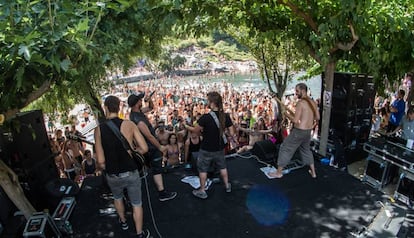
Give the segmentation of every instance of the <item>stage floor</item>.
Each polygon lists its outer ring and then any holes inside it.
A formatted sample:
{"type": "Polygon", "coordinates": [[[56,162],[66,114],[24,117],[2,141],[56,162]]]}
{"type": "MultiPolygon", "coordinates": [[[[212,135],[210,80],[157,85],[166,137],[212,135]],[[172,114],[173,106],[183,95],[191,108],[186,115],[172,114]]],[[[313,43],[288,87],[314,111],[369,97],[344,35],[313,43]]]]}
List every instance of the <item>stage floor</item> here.
{"type": "MultiPolygon", "coordinates": [[[[318,179],[310,178],[307,168],[295,170],[280,179],[268,179],[259,169],[264,166],[253,159],[231,158],[228,161],[229,178],[232,183],[232,192],[227,195],[221,183],[213,184],[208,191],[209,199],[203,200],[194,197],[191,193],[193,189],[189,184],[181,182],[182,178],[193,173],[182,168],[176,168],[163,175],[167,190],[179,192],[174,200],[163,202],[159,201],[151,176],[147,178],[154,219],[157,227],[162,237],[170,238],[181,237],[220,237],[233,238],[252,237],[268,238],[321,237],[352,237],[351,233],[359,230],[364,226],[368,226],[379,212],[380,207],[377,201],[383,201],[382,193],[365,184],[346,172],[341,171],[329,166],[321,165],[316,161],[318,179]]],[[[103,186],[101,177],[86,178],[77,197],[77,205],[70,219],[75,233],[73,237],[133,237],[134,233],[131,210],[129,207],[127,216],[130,227],[128,231],[122,231],[119,225],[110,194],[107,188],[103,186]]],[[[144,228],[150,229],[152,237],[159,237],[153,224],[150,211],[147,192],[143,183],[144,228]]]]}

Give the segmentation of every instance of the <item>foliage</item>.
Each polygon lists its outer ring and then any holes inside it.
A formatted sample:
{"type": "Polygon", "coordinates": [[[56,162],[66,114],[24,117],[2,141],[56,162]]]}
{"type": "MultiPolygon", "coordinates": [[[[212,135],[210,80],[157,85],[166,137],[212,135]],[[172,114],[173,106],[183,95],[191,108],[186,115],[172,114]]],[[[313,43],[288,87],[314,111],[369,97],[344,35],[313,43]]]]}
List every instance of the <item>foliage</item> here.
{"type": "Polygon", "coordinates": [[[156,60],[148,60],[146,65],[147,69],[151,71],[152,72],[158,72],[158,74],[162,73],[163,74],[170,75],[175,70],[180,67],[184,65],[186,61],[186,58],[176,53],[173,52],[175,52],[172,48],[166,47],[165,47],[157,58],[156,60]]]}
{"type": "Polygon", "coordinates": [[[379,86],[383,86],[383,75],[387,75],[389,79],[394,80],[399,79],[401,75],[410,70],[413,66],[414,46],[413,38],[414,20],[411,15],[414,5],[411,1],[394,0],[390,1],[368,1],[352,0],[330,1],[326,0],[314,1],[281,0],[267,1],[262,0],[252,1],[246,1],[231,0],[217,4],[213,1],[185,1],[182,10],[186,23],[181,26],[182,30],[196,34],[205,34],[206,28],[215,29],[219,28],[226,30],[229,26],[236,27],[244,26],[251,30],[249,37],[254,37],[257,31],[266,34],[271,39],[273,34],[284,33],[283,40],[292,40],[296,47],[306,55],[311,55],[323,68],[330,62],[338,63],[336,70],[356,71],[362,73],[367,73],[375,76],[376,82],[379,86]]]}
{"type": "Polygon", "coordinates": [[[144,55],[154,56],[158,54],[163,36],[169,33],[174,20],[174,5],[149,1],[105,1],[101,2],[91,1],[81,2],[65,0],[47,1],[21,1],[6,1],[0,5],[0,112],[8,111],[10,116],[33,101],[43,96],[44,100],[53,108],[65,110],[71,105],[69,98],[77,102],[84,100],[90,104],[95,110],[101,109],[99,100],[97,96],[108,71],[120,68],[127,70],[137,55],[144,55]]]}

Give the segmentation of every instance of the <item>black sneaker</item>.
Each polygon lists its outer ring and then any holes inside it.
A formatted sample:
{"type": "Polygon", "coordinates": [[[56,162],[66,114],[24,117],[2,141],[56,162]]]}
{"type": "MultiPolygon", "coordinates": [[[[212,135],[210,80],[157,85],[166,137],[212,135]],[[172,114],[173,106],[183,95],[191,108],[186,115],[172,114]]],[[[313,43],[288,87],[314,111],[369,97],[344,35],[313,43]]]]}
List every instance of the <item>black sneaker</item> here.
{"type": "Polygon", "coordinates": [[[159,196],[159,200],[162,201],[167,201],[173,199],[177,196],[177,193],[175,192],[170,192],[164,191],[160,193],[159,196]]]}
{"type": "Polygon", "coordinates": [[[119,222],[121,226],[122,231],[123,230],[128,230],[129,228],[127,221],[123,222],[122,223],[121,219],[119,219],[119,222]]]}
{"type": "Polygon", "coordinates": [[[148,229],[144,230],[143,229],[142,233],[137,235],[137,238],[149,238],[150,237],[150,233],[148,229]]]}

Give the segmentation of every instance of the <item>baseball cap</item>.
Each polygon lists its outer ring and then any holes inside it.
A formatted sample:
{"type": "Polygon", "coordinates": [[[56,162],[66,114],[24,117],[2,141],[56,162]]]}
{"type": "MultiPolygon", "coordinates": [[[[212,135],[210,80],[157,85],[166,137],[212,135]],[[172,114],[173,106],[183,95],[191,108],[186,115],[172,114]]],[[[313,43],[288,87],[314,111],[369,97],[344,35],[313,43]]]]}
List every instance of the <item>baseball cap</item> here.
{"type": "Polygon", "coordinates": [[[128,97],[127,103],[128,102],[129,107],[133,107],[137,102],[143,98],[144,98],[145,94],[145,92],[140,92],[132,94],[128,97]]]}

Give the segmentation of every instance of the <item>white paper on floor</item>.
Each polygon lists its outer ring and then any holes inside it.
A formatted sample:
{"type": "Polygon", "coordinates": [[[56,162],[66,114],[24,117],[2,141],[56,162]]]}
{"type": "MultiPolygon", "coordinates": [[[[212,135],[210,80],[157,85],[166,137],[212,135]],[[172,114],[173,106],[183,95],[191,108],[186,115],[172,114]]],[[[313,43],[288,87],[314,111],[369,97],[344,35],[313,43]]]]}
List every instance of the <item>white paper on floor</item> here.
{"type": "Polygon", "coordinates": [[[268,174],[268,173],[273,172],[277,171],[276,170],[276,168],[272,166],[268,167],[270,166],[265,166],[267,167],[263,167],[259,169],[268,177],[266,178],[273,179],[274,179],[274,177],[270,177],[268,174]]]}
{"type": "MultiPolygon", "coordinates": [[[[187,176],[181,179],[182,182],[190,184],[194,189],[196,189],[200,188],[200,184],[199,177],[197,176],[187,176]]],[[[207,178],[205,190],[208,190],[212,183],[212,180],[208,179],[207,178]]]]}

